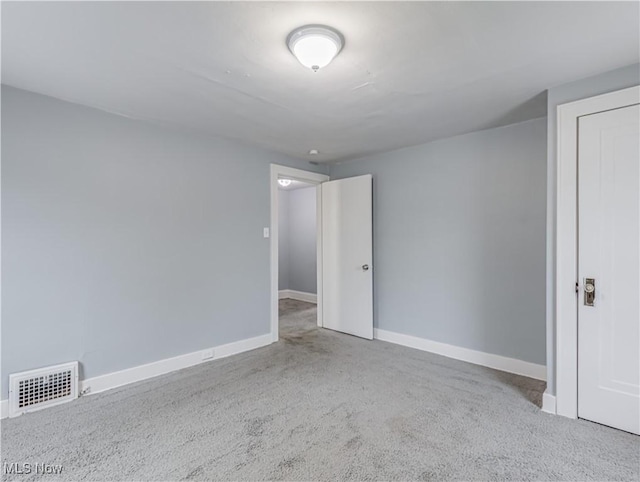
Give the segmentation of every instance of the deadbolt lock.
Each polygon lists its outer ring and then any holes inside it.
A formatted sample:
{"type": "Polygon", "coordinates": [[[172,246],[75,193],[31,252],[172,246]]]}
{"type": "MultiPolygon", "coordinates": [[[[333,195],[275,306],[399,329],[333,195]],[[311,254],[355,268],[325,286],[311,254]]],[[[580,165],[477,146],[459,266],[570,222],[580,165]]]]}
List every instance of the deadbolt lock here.
{"type": "Polygon", "coordinates": [[[584,278],[584,306],[594,306],[595,296],[596,291],[595,284],[595,278],[584,278]]]}

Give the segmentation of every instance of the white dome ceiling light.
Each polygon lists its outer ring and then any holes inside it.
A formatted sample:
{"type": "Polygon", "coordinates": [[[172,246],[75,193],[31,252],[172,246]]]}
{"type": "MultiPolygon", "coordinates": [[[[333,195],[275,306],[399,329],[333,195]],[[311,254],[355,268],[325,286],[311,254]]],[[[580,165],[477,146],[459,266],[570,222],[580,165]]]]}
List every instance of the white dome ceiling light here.
{"type": "Polygon", "coordinates": [[[300,27],[291,32],[287,38],[287,45],[294,56],[299,60],[302,65],[311,69],[316,72],[321,68],[329,64],[333,59],[341,50],[344,44],[344,38],[341,33],[330,27],[319,25],[309,25],[300,27]]]}
{"type": "Polygon", "coordinates": [[[289,186],[292,182],[292,180],[288,179],[278,179],[278,184],[279,182],[280,186],[285,187],[289,186]]]}

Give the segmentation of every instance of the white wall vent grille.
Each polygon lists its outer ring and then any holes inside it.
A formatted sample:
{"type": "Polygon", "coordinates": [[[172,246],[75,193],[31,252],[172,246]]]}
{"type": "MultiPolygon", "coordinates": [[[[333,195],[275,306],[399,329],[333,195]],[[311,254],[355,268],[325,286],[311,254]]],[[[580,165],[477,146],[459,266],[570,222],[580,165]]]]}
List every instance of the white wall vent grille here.
{"type": "Polygon", "coordinates": [[[78,361],[9,375],[10,390],[9,397],[9,418],[29,412],[56,405],[70,401],[78,397],[78,361]]]}

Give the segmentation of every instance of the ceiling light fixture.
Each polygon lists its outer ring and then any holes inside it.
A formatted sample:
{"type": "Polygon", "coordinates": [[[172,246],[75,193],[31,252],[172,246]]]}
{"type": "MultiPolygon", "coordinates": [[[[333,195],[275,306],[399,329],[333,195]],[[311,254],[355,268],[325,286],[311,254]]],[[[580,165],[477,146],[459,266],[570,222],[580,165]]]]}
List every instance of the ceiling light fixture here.
{"type": "Polygon", "coordinates": [[[309,25],[300,27],[291,32],[287,38],[287,45],[294,56],[299,60],[302,65],[311,69],[315,72],[321,68],[329,64],[333,59],[341,50],[344,44],[344,38],[341,33],[330,27],[319,25],[309,25]]]}
{"type": "Polygon", "coordinates": [[[292,180],[288,179],[278,179],[278,184],[279,182],[280,186],[285,187],[289,186],[292,182],[292,180]]]}

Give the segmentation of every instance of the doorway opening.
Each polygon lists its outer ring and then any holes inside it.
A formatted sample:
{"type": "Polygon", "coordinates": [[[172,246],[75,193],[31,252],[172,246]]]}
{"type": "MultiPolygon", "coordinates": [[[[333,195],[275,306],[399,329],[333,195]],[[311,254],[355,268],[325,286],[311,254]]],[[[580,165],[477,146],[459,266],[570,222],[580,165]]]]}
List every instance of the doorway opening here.
{"type": "Polygon", "coordinates": [[[308,182],[285,178],[278,178],[278,245],[279,261],[278,268],[279,278],[278,282],[279,314],[279,337],[286,339],[300,339],[307,333],[317,328],[317,244],[317,186],[308,182]]]}
{"type": "MultiPolygon", "coordinates": [[[[373,336],[373,279],[372,264],[373,260],[372,227],[372,176],[368,174],[328,182],[328,176],[272,164],[271,169],[271,335],[274,342],[279,340],[280,257],[279,248],[280,195],[280,181],[288,187],[295,181],[314,185],[316,196],[316,300],[317,326],[371,340],[373,336]]],[[[293,289],[286,294],[291,298],[293,289]]]]}
{"type": "Polygon", "coordinates": [[[271,165],[271,332],[273,341],[277,341],[283,332],[294,332],[322,326],[322,272],[321,201],[321,191],[318,186],[330,178],[326,175],[310,172],[278,165],[271,165]]]}

